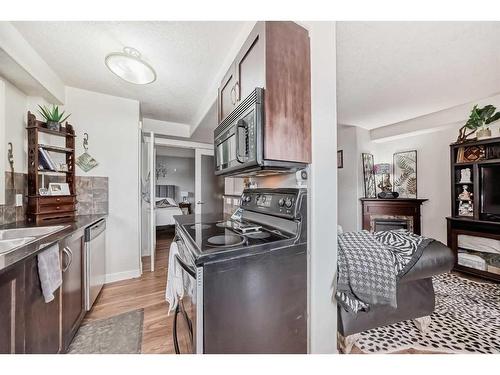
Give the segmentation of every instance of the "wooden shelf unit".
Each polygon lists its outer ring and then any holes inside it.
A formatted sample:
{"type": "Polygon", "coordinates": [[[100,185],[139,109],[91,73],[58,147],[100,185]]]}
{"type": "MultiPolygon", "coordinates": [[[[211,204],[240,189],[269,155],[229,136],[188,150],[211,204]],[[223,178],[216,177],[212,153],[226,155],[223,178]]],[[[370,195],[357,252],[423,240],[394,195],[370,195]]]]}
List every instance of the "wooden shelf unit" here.
{"type": "Polygon", "coordinates": [[[455,143],[450,145],[451,183],[451,216],[447,218],[448,246],[455,252],[456,258],[455,270],[495,281],[500,281],[500,275],[494,273],[460,265],[458,263],[458,235],[464,235],[482,237],[496,240],[500,240],[500,222],[491,221],[482,217],[480,208],[481,200],[481,166],[491,164],[500,164],[500,137],[496,137],[478,141],[469,141],[462,143],[455,143]],[[458,197],[462,190],[462,185],[467,185],[469,192],[473,193],[472,199],[473,205],[473,216],[460,216],[458,209],[461,200],[458,197]],[[469,147],[482,147],[484,154],[479,160],[459,162],[458,157],[461,152],[460,150],[469,147]],[[460,183],[460,171],[465,168],[471,168],[471,183],[460,183]]]}
{"type": "Polygon", "coordinates": [[[75,167],[75,136],[73,126],[66,122],[65,126],[59,131],[51,130],[47,128],[45,123],[35,119],[35,115],[28,111],[28,124],[27,128],[28,136],[28,202],[27,221],[39,224],[46,224],[70,221],[75,220],[76,206],[75,167]],[[63,178],[65,183],[69,185],[70,194],[59,196],[53,195],[43,196],[39,194],[40,182],[40,176],[57,176],[63,178]],[[39,148],[43,148],[47,151],[64,154],[68,170],[63,171],[39,170],[40,163],[39,156],[39,148]],[[39,144],[39,133],[44,133],[53,136],[57,136],[65,138],[65,147],[43,144],[39,144]]]}

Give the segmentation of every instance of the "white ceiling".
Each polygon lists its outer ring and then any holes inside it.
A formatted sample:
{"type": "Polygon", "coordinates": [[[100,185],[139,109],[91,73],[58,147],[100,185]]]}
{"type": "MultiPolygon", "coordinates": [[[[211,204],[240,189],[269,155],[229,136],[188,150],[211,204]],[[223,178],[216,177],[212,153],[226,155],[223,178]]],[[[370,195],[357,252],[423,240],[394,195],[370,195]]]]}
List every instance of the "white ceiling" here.
{"type": "Polygon", "coordinates": [[[141,101],[141,110],[144,117],[160,120],[195,125],[199,121],[200,111],[207,109],[202,107],[210,94],[215,97],[217,93],[210,93],[221,67],[238,35],[244,27],[245,22],[221,22],[13,22],[15,26],[38,53],[67,85],[117,96],[135,99],[141,101]],[[105,56],[112,52],[121,51],[126,45],[136,48],[147,62],[153,66],[157,73],[157,81],[149,85],[139,86],[122,81],[108,70],[104,63],[105,56]]]}
{"type": "Polygon", "coordinates": [[[491,96],[500,92],[500,22],[337,22],[337,83],[338,123],[359,126],[370,129],[392,124],[491,96]]]}

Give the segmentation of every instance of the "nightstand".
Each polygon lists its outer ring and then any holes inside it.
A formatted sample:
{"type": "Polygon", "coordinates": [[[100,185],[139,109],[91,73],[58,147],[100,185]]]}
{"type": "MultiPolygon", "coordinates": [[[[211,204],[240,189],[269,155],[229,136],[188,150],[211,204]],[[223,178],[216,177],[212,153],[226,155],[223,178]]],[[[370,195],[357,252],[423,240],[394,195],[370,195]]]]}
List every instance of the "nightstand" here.
{"type": "Polygon", "coordinates": [[[189,202],[180,202],[178,205],[181,210],[182,210],[184,215],[191,214],[191,203],[189,202]]]}

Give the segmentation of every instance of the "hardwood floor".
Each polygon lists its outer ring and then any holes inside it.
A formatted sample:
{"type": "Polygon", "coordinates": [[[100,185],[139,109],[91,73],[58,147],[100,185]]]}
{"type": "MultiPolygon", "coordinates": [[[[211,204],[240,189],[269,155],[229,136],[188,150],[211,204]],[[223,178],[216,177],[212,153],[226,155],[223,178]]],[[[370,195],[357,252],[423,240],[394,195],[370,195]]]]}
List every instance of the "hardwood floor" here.
{"type": "Polygon", "coordinates": [[[149,257],[143,258],[143,274],[140,278],[112,283],[105,285],[92,309],[85,317],[83,323],[115,316],[130,311],[143,308],[144,312],[142,349],[143,354],[175,354],[172,338],[173,320],[173,313],[168,316],[168,305],[165,299],[165,294],[168,260],[168,252],[174,233],[164,232],[159,232],[157,239],[157,247],[154,272],[150,272],[149,257]]]}

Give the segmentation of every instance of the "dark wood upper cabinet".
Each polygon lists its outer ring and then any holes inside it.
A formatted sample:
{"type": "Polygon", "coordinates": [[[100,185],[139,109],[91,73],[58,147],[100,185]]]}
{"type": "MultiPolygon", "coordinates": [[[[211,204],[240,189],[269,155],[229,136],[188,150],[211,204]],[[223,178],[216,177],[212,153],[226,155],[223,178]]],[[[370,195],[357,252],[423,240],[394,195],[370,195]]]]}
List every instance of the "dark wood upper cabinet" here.
{"type": "Polygon", "coordinates": [[[311,163],[311,90],[310,43],[308,31],[294,22],[276,21],[257,22],[220,84],[218,98],[218,113],[219,123],[258,86],[265,89],[264,98],[265,102],[264,159],[307,163],[311,163]]]}
{"type": "Polygon", "coordinates": [[[218,110],[219,116],[219,120],[223,119],[235,108],[236,102],[235,79],[233,65],[231,67],[222,80],[221,85],[219,89],[218,110]]]}
{"type": "Polygon", "coordinates": [[[24,353],[24,265],[20,266],[0,275],[0,354],[24,353]]]}
{"type": "Polygon", "coordinates": [[[63,280],[62,287],[62,343],[63,347],[62,351],[66,352],[85,314],[84,304],[83,273],[83,238],[81,233],[70,237],[65,241],[61,243],[62,253],[62,276],[63,280]]]}
{"type": "Polygon", "coordinates": [[[58,289],[54,294],[55,298],[51,302],[46,303],[43,296],[39,279],[37,257],[34,257],[25,262],[25,299],[24,303],[25,317],[25,352],[31,354],[55,354],[59,352],[60,346],[60,290],[58,289]]]}

